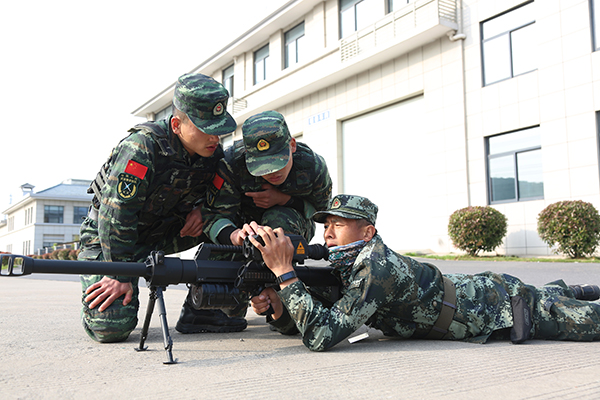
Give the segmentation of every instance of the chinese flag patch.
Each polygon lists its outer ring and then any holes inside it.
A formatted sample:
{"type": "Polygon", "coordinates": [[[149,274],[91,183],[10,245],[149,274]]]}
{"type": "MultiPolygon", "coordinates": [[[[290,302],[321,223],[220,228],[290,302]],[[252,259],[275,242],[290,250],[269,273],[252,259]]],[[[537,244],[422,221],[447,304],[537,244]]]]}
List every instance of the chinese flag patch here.
{"type": "Polygon", "coordinates": [[[126,167],[124,172],[132,175],[138,177],[138,178],[143,180],[148,169],[149,168],[133,160],[129,160],[126,167]]]}
{"type": "Polygon", "coordinates": [[[213,180],[213,185],[219,190],[220,190],[223,184],[224,180],[225,179],[221,178],[218,174],[215,174],[215,176],[213,180]]]}

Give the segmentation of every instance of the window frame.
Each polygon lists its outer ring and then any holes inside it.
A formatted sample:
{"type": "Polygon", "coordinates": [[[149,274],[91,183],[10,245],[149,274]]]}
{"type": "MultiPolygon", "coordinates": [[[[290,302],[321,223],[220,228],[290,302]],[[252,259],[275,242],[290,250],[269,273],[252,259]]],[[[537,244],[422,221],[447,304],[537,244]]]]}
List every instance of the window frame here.
{"type": "Polygon", "coordinates": [[[73,206],[73,224],[80,224],[82,223],[84,218],[87,216],[89,207],[83,206],[73,206]],[[76,213],[76,209],[84,210],[82,214],[78,215],[82,217],[79,220],[77,219],[78,213],[76,213]]]}
{"type": "Polygon", "coordinates": [[[521,147],[516,147],[512,149],[493,154],[490,154],[490,139],[501,136],[515,134],[532,129],[539,129],[539,125],[536,125],[512,131],[497,134],[485,137],[485,141],[487,185],[487,190],[488,204],[492,205],[497,204],[512,203],[544,199],[543,186],[543,178],[542,181],[542,193],[540,196],[522,197],[519,185],[519,155],[542,150],[541,139],[539,144],[521,147]],[[510,199],[494,200],[492,175],[491,166],[491,160],[502,158],[508,156],[512,156],[512,165],[514,173],[514,191],[515,197],[510,199]]]}
{"type": "Polygon", "coordinates": [[[64,222],[64,206],[50,205],[44,205],[44,223],[52,223],[63,224],[64,222]],[[59,215],[58,222],[50,221],[50,215],[59,215]],[[58,212],[54,213],[50,213],[49,208],[55,208],[60,209],[60,215],[58,212]]]}
{"type": "Polygon", "coordinates": [[[386,13],[388,13],[388,14],[394,11],[396,11],[404,6],[414,2],[417,0],[400,0],[405,3],[401,5],[403,6],[396,9],[394,8],[394,4],[395,0],[387,0],[386,5],[387,8],[386,13]]]}
{"type": "Polygon", "coordinates": [[[484,39],[484,25],[492,21],[515,11],[519,9],[530,5],[535,2],[532,0],[512,8],[492,17],[480,22],[480,49],[482,81],[482,87],[484,87],[500,82],[537,70],[537,67],[529,70],[514,74],[514,52],[512,38],[512,33],[535,24],[536,20],[531,21],[513,26],[509,30],[498,33],[491,37],[484,39]],[[486,56],[484,48],[484,44],[505,35],[508,35],[508,52],[510,68],[510,72],[509,76],[490,82],[486,82],[486,69],[485,58],[486,56]]]}
{"type": "Polygon", "coordinates": [[[234,64],[232,64],[222,70],[222,83],[224,87],[228,90],[230,98],[234,98],[234,64]]]}
{"type": "Polygon", "coordinates": [[[600,0],[589,0],[590,22],[592,38],[592,52],[600,51],[600,0]]]}
{"type": "Polygon", "coordinates": [[[305,38],[305,21],[303,21],[284,33],[284,69],[288,68],[292,66],[300,63],[301,59],[299,52],[299,40],[305,38]],[[290,50],[290,44],[294,43],[295,60],[291,65],[290,62],[289,52],[290,50]],[[298,35],[297,33],[291,35],[293,31],[300,27],[302,25],[302,33],[298,35]],[[288,35],[292,36],[288,39],[288,35]]]}
{"type": "Polygon", "coordinates": [[[269,42],[267,44],[261,47],[253,53],[253,79],[254,85],[259,84],[267,80],[268,69],[267,66],[267,61],[270,55],[269,46],[269,42]],[[259,63],[262,65],[262,77],[261,81],[257,80],[257,76],[258,69],[257,67],[259,63]],[[260,52],[264,50],[266,48],[266,55],[260,55],[260,58],[258,58],[260,52]]]}

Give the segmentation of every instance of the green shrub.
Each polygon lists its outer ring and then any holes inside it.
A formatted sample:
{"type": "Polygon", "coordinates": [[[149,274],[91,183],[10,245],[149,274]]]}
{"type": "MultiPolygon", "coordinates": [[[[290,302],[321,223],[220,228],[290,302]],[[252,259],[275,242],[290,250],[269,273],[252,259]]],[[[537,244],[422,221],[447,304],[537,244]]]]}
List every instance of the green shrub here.
{"type": "Polygon", "coordinates": [[[80,251],[81,250],[77,250],[71,249],[73,250],[70,250],[68,257],[69,260],[77,260],[77,257],[80,251]]]}
{"type": "Polygon", "coordinates": [[[50,254],[49,258],[53,260],[57,260],[59,259],[58,256],[60,250],[56,249],[55,248],[50,254]]]}
{"type": "Polygon", "coordinates": [[[556,253],[563,253],[572,258],[578,258],[592,255],[595,251],[599,243],[600,237],[600,216],[593,204],[578,200],[572,201],[563,201],[551,204],[544,209],[538,216],[538,233],[542,240],[550,246],[556,247],[552,250],[556,253]]]}
{"type": "Polygon", "coordinates": [[[455,247],[468,253],[473,256],[477,255],[479,251],[492,251],[501,244],[507,231],[507,219],[502,213],[489,206],[471,206],[455,211],[450,217],[448,227],[448,233],[455,247]]]}
{"type": "Polygon", "coordinates": [[[57,251],[57,256],[59,260],[67,260],[70,258],[68,258],[70,250],[71,249],[61,249],[57,251]]]}

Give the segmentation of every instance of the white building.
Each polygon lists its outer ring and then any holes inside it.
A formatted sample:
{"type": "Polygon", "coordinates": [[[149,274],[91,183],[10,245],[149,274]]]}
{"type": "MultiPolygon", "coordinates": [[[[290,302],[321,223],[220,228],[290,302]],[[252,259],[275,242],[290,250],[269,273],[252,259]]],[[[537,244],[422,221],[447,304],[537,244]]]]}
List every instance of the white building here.
{"type": "MultiPolygon", "coordinates": [[[[508,217],[509,229],[501,253],[526,255],[549,255],[548,247],[537,236],[537,214],[548,204],[565,199],[582,199],[600,208],[598,133],[600,118],[600,0],[415,0],[292,0],[191,71],[210,75],[225,84],[233,98],[229,108],[239,125],[234,137],[224,138],[224,145],[241,138],[241,124],[251,115],[271,108],[283,113],[293,134],[326,158],[334,184],[334,192],[366,195],[381,207],[377,225],[384,240],[395,250],[455,251],[447,235],[448,218],[453,211],[471,205],[492,205],[508,217]]],[[[153,120],[169,115],[174,84],[135,110],[133,114],[153,120]]]]}
{"type": "Polygon", "coordinates": [[[87,214],[88,207],[93,196],[86,193],[91,181],[70,179],[50,188],[34,193],[32,185],[26,184],[22,186],[24,196],[6,209],[1,212],[8,217],[0,225],[0,250],[11,253],[24,255],[41,254],[52,250],[52,246],[79,241],[79,230],[83,219],[87,214]]]}

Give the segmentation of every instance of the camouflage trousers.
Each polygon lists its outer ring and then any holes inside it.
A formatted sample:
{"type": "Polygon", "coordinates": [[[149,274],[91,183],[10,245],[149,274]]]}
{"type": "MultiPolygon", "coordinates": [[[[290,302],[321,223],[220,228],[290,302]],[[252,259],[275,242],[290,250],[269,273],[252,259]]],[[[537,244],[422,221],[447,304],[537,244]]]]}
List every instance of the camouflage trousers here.
{"type": "Polygon", "coordinates": [[[531,337],[541,339],[581,341],[587,341],[600,340],[600,304],[595,302],[576,300],[571,290],[563,281],[559,280],[548,284],[565,288],[563,294],[551,293],[538,289],[536,295],[536,303],[533,309],[534,332],[531,337]]]}
{"type": "MultiPolygon", "coordinates": [[[[494,274],[489,272],[479,275],[486,275],[502,285],[506,290],[509,296],[520,296],[524,298],[532,312],[532,319],[533,325],[529,336],[533,339],[588,341],[600,340],[600,303],[580,300],[575,299],[574,293],[563,280],[554,281],[540,287],[525,284],[517,278],[506,274],[494,274]]],[[[497,332],[493,337],[502,337],[497,332]]]]}
{"type": "MultiPolygon", "coordinates": [[[[138,278],[132,278],[133,295],[132,300],[129,304],[123,306],[124,295],[115,300],[109,307],[102,312],[98,311],[98,306],[93,309],[89,308],[89,303],[85,301],[87,288],[101,280],[105,276],[101,275],[81,275],[80,278],[82,285],[82,301],[81,320],[85,331],[93,340],[105,343],[125,341],[137,325],[138,320],[137,315],[139,308],[139,295],[138,278]]],[[[104,261],[101,252],[94,261],[104,261]]]]}

